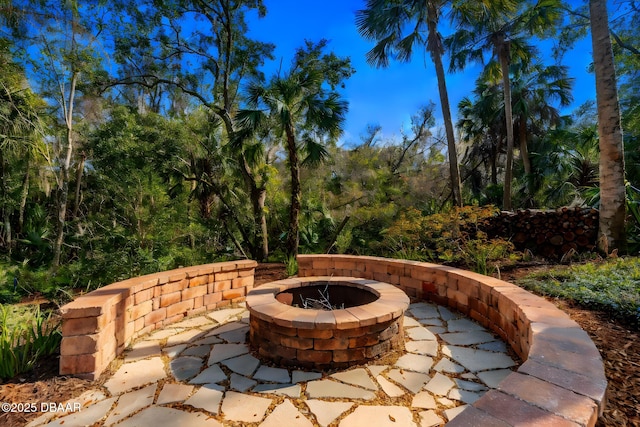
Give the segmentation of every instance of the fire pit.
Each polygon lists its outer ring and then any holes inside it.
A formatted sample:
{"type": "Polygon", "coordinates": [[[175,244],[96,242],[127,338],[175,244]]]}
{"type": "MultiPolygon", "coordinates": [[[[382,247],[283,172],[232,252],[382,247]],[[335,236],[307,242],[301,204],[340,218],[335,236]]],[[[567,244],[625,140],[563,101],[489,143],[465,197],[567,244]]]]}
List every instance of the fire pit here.
{"type": "Polygon", "coordinates": [[[404,348],[403,325],[403,316],[410,300],[403,291],[390,284],[365,279],[346,277],[306,277],[271,282],[254,289],[247,295],[246,304],[250,314],[250,344],[261,356],[281,365],[323,369],[341,368],[376,358],[394,349],[404,348]]]}

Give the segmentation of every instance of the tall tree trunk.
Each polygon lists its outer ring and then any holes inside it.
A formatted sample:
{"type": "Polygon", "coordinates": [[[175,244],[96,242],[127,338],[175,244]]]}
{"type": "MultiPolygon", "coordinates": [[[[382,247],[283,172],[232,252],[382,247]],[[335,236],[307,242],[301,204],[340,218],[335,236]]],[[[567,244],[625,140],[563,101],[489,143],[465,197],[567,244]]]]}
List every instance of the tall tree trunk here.
{"type": "MultiPolygon", "coordinates": [[[[11,253],[12,241],[11,220],[10,222],[11,210],[7,204],[8,203],[2,203],[2,207],[0,213],[2,217],[4,232],[4,236],[0,235],[0,241],[4,241],[5,246],[9,253],[11,253]]],[[[5,166],[5,160],[2,149],[0,152],[0,201],[8,198],[5,175],[7,173],[7,169],[5,166]]]]}
{"type": "Polygon", "coordinates": [[[511,197],[513,173],[513,157],[514,145],[513,122],[511,99],[511,92],[509,74],[510,55],[509,48],[509,42],[504,39],[504,34],[497,44],[498,53],[500,61],[502,74],[504,97],[505,119],[507,141],[506,152],[505,175],[503,198],[503,209],[508,211],[512,210],[512,197],[511,197]]]}
{"type": "Polygon", "coordinates": [[[72,218],[77,218],[81,201],[81,189],[82,177],[84,169],[86,158],[86,153],[82,152],[80,161],[78,163],[76,174],[76,180],[75,193],[74,206],[73,211],[72,218]]]}
{"type": "MultiPolygon", "coordinates": [[[[462,206],[463,202],[461,192],[461,184],[454,130],[452,121],[444,68],[442,62],[442,50],[440,42],[430,45],[430,54],[435,66],[441,105],[447,140],[450,175],[453,202],[455,206],[462,206]]],[[[430,39],[439,41],[439,37],[436,26],[437,22],[437,11],[430,7],[428,26],[430,39]]]]}
{"type": "Polygon", "coordinates": [[[291,123],[287,123],[286,130],[288,158],[291,178],[291,198],[289,223],[290,223],[286,247],[288,256],[291,257],[297,256],[299,243],[299,216],[301,208],[301,193],[300,168],[297,148],[293,126],[291,123]]]}
{"type": "Polygon", "coordinates": [[[72,75],[70,86],[70,91],[68,99],[64,102],[66,98],[62,93],[62,98],[64,106],[64,113],[66,128],[66,151],[64,159],[60,166],[60,170],[58,201],[58,207],[56,227],[57,231],[53,249],[53,266],[56,267],[60,265],[61,255],[64,238],[64,231],[66,220],[66,216],[69,188],[69,173],[74,146],[73,133],[73,110],[75,99],[75,92],[78,76],[77,72],[72,75]]]}
{"type": "Polygon", "coordinates": [[[530,158],[528,150],[527,131],[526,118],[521,114],[519,122],[519,131],[520,153],[523,164],[525,175],[529,176],[532,172],[532,167],[530,158]]]}
{"type": "Polygon", "coordinates": [[[22,233],[24,229],[24,215],[28,198],[30,183],[31,154],[28,151],[26,155],[25,173],[22,184],[21,198],[20,203],[19,209],[18,228],[17,232],[22,233]]]}
{"type": "Polygon", "coordinates": [[[599,230],[598,247],[606,253],[616,249],[624,252],[626,248],[625,221],[626,210],[624,149],[615,71],[608,22],[606,0],[589,0],[593,57],[596,82],[596,88],[598,119],[598,126],[600,157],[599,161],[600,195],[599,230]]]}

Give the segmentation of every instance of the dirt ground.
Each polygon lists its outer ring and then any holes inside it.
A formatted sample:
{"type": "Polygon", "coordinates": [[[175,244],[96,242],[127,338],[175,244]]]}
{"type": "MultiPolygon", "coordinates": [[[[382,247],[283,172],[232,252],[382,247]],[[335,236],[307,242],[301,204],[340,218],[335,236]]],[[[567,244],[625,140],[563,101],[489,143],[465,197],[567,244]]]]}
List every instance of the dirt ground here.
{"type": "MultiPolygon", "coordinates": [[[[598,426],[624,427],[629,426],[640,426],[640,331],[631,330],[622,325],[611,320],[605,313],[594,311],[579,307],[558,299],[552,299],[554,303],[569,314],[591,337],[600,351],[605,362],[605,370],[609,383],[607,404],[603,415],[599,421],[598,426]]],[[[95,383],[75,378],[58,375],[58,354],[41,361],[33,372],[19,376],[0,384],[0,402],[19,403],[64,402],[79,395],[88,388],[93,387],[95,383]]],[[[282,264],[262,264],[256,271],[256,285],[285,278],[286,274],[282,264]]],[[[15,413],[0,413],[0,426],[23,426],[41,414],[15,413]]],[[[506,280],[512,280],[531,272],[531,267],[506,273],[501,277],[506,280]]]]}

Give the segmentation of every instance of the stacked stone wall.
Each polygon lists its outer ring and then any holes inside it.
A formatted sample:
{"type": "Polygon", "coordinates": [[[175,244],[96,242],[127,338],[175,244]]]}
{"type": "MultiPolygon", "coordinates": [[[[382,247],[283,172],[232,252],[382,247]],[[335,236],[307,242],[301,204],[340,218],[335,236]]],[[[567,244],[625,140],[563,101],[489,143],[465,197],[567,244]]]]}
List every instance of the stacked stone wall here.
{"type": "Polygon", "coordinates": [[[94,380],[135,338],[178,321],[187,316],[218,308],[244,300],[245,296],[253,287],[256,262],[243,260],[188,267],[134,278],[111,284],[79,297],[61,308],[63,320],[60,366],[60,374],[68,374],[94,380]]]}

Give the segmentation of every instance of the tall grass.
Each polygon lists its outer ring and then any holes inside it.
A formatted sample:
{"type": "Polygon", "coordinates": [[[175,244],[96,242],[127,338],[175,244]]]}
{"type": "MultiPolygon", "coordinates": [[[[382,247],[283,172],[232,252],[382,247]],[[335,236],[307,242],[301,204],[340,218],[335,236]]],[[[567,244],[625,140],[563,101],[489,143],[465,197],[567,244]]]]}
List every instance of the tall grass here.
{"type": "Polygon", "coordinates": [[[53,354],[57,350],[61,340],[60,323],[53,319],[53,313],[45,314],[38,309],[25,311],[20,317],[13,306],[0,305],[0,378],[5,379],[32,370],[39,358],[53,354]]]}

